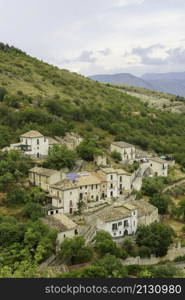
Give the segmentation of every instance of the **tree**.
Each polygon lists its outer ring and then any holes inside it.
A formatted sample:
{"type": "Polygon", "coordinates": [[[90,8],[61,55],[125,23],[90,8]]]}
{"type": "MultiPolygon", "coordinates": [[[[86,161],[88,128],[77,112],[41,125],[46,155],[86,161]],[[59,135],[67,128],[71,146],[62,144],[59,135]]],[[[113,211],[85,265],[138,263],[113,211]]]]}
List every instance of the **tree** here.
{"type": "Polygon", "coordinates": [[[114,151],[111,153],[111,157],[117,162],[120,162],[122,159],[122,157],[120,153],[116,151],[114,151]]]}
{"type": "Polygon", "coordinates": [[[77,156],[75,152],[71,150],[67,149],[67,147],[62,147],[58,145],[56,145],[50,150],[48,159],[47,160],[44,165],[46,167],[55,169],[60,170],[66,167],[71,168],[75,165],[75,161],[77,156]]]}
{"type": "Polygon", "coordinates": [[[168,248],[171,244],[173,241],[174,233],[173,229],[169,226],[164,224],[158,223],[153,223],[145,227],[144,225],[143,225],[138,228],[136,236],[136,242],[138,246],[142,247],[144,246],[151,250],[149,254],[149,250],[147,252],[147,256],[150,254],[155,254],[157,256],[163,256],[167,254],[168,248]]]}
{"type": "Polygon", "coordinates": [[[164,214],[168,213],[168,209],[170,202],[171,204],[171,199],[168,195],[158,194],[154,194],[150,200],[149,201],[150,203],[158,208],[159,214],[164,214]]]}
{"type": "Polygon", "coordinates": [[[143,194],[149,196],[153,196],[155,194],[160,193],[165,186],[165,183],[167,179],[162,177],[155,177],[151,178],[144,178],[143,184],[142,186],[142,190],[143,194]]]}
{"type": "Polygon", "coordinates": [[[12,191],[7,193],[7,202],[9,205],[16,204],[26,203],[30,201],[31,201],[31,199],[26,191],[22,189],[18,188],[17,188],[12,191]]]}
{"type": "Polygon", "coordinates": [[[39,218],[44,216],[43,208],[42,207],[39,203],[34,203],[30,202],[26,204],[23,210],[23,216],[30,218],[33,220],[35,220],[39,219],[39,218]]]}
{"type": "Polygon", "coordinates": [[[88,138],[89,139],[84,139],[79,145],[77,148],[77,151],[80,157],[85,160],[89,161],[93,161],[94,159],[94,155],[99,153],[100,155],[101,151],[100,151],[97,146],[97,142],[95,140],[88,138]]]}
{"type": "Polygon", "coordinates": [[[176,216],[184,222],[185,222],[185,198],[183,199],[179,202],[177,207],[174,212],[176,216]]]}
{"type": "Polygon", "coordinates": [[[64,262],[70,265],[82,263],[90,261],[92,258],[93,253],[91,248],[90,247],[85,245],[85,241],[83,237],[78,236],[71,239],[67,238],[63,241],[61,245],[60,256],[64,262]]]}
{"type": "Polygon", "coordinates": [[[108,253],[114,255],[123,259],[126,259],[128,255],[125,251],[117,247],[116,243],[113,241],[112,237],[109,233],[105,232],[101,231],[103,232],[98,232],[94,238],[95,242],[95,249],[97,253],[101,256],[103,256],[108,253]]]}
{"type": "Polygon", "coordinates": [[[108,273],[108,277],[111,277],[122,278],[126,277],[128,273],[126,268],[119,259],[114,256],[114,255],[107,254],[102,258],[94,261],[93,265],[96,266],[103,267],[106,271],[108,273]]]}

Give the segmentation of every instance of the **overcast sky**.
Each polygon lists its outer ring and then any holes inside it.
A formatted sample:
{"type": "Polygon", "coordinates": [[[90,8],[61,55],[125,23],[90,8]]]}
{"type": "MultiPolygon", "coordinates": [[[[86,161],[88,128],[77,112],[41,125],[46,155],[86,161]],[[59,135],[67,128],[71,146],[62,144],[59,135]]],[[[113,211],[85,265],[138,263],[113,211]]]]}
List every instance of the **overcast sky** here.
{"type": "Polygon", "coordinates": [[[80,73],[84,75],[107,73],[129,72],[136,75],[140,75],[146,72],[156,72],[185,71],[185,0],[32,0],[28,1],[22,0],[0,0],[0,41],[10,44],[22,49],[31,55],[63,68],[80,73]]]}

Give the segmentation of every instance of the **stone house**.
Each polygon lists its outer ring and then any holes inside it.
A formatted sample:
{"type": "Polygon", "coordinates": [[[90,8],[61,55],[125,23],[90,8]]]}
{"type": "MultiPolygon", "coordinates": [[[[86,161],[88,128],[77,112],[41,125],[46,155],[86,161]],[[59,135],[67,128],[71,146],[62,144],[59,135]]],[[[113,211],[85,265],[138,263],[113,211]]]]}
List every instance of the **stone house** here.
{"type": "Polygon", "coordinates": [[[56,135],[55,139],[62,145],[65,146],[70,149],[73,150],[75,150],[78,145],[83,141],[83,138],[77,134],[73,132],[69,132],[71,133],[67,133],[63,138],[61,137],[57,137],[56,135]]]}
{"type": "Polygon", "coordinates": [[[49,169],[37,167],[35,167],[29,170],[29,180],[32,185],[40,187],[43,191],[48,192],[49,192],[49,186],[54,184],[61,180],[61,172],[56,170],[49,169]]]}
{"type": "Polygon", "coordinates": [[[96,214],[97,219],[96,220],[96,224],[97,230],[109,232],[113,238],[120,238],[128,235],[132,235],[136,233],[137,227],[137,209],[136,207],[131,205],[127,206],[127,207],[122,204],[115,204],[115,206],[109,207],[109,206],[103,209],[96,214]]]}
{"type": "Polygon", "coordinates": [[[49,145],[48,140],[48,139],[39,132],[37,131],[32,130],[30,131],[25,133],[20,136],[20,143],[13,144],[12,143],[8,149],[8,151],[13,150],[18,150],[23,152],[24,154],[29,156],[33,158],[44,158],[48,156],[49,145]]]}
{"type": "Polygon", "coordinates": [[[152,175],[157,176],[168,176],[168,162],[165,160],[163,160],[157,157],[153,157],[155,158],[149,158],[149,164],[150,170],[152,175]]]}
{"type": "Polygon", "coordinates": [[[133,174],[131,174],[122,169],[106,168],[102,168],[100,169],[102,170],[97,172],[101,174],[103,173],[106,179],[107,185],[107,198],[118,197],[127,191],[131,191],[132,187],[133,174]]]}
{"type": "Polygon", "coordinates": [[[107,159],[106,155],[96,155],[94,158],[94,160],[97,166],[101,167],[105,167],[107,164],[107,159]]]}
{"type": "Polygon", "coordinates": [[[159,222],[159,218],[158,209],[147,201],[143,200],[133,200],[131,201],[126,203],[125,205],[130,204],[136,207],[138,212],[138,226],[141,225],[150,225],[150,224],[155,222],[159,222]]]}
{"type": "Polygon", "coordinates": [[[116,151],[121,154],[123,164],[125,162],[136,160],[135,159],[136,155],[136,151],[135,146],[127,143],[126,142],[118,141],[119,142],[114,142],[112,143],[110,148],[111,152],[116,151]]]}
{"type": "Polygon", "coordinates": [[[65,180],[60,181],[53,185],[50,185],[49,190],[49,196],[52,200],[52,206],[48,211],[49,215],[53,214],[62,213],[60,212],[67,214],[74,214],[72,213],[78,210],[79,195],[78,186],[74,183],[68,179],[63,179],[65,180]]]}
{"type": "Polygon", "coordinates": [[[43,223],[49,226],[49,227],[58,231],[57,240],[57,247],[58,245],[58,248],[65,238],[72,238],[79,235],[79,228],[77,224],[75,223],[64,214],[62,213],[57,214],[48,216],[47,216],[42,219],[43,223]]]}

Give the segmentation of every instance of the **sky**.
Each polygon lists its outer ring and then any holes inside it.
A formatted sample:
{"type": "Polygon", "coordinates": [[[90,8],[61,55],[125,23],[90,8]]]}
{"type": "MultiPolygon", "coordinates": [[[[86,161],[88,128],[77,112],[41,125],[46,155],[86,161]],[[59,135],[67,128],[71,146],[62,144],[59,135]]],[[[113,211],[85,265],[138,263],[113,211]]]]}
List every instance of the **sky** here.
{"type": "Polygon", "coordinates": [[[29,1],[21,0],[0,0],[0,9],[1,13],[0,24],[0,41],[17,47],[25,51],[29,54],[59,67],[82,74],[86,76],[96,74],[130,73],[139,76],[145,73],[180,72],[185,70],[185,0],[33,0],[29,1]]]}

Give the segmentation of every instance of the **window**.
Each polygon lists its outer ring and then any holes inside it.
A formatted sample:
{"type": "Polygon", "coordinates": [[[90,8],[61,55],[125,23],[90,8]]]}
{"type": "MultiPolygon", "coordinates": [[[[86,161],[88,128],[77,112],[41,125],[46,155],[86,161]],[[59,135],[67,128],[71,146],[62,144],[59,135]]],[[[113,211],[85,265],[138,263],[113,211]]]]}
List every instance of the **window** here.
{"type": "Polygon", "coordinates": [[[98,189],[98,185],[96,185],[96,189],[98,189]]]}
{"type": "Polygon", "coordinates": [[[82,186],[80,186],[81,191],[82,190],[82,186]]]}
{"type": "Polygon", "coordinates": [[[110,175],[110,179],[113,180],[113,175],[110,175]]]}
{"type": "Polygon", "coordinates": [[[39,145],[39,139],[37,139],[37,145],[39,145]]]}
{"type": "Polygon", "coordinates": [[[124,223],[124,227],[127,227],[128,225],[128,220],[125,220],[124,223]]]}
{"type": "Polygon", "coordinates": [[[118,226],[121,226],[122,224],[122,222],[118,222],[118,226]]]}
{"type": "Polygon", "coordinates": [[[120,189],[122,189],[122,184],[120,184],[120,189]]]}
{"type": "Polygon", "coordinates": [[[44,142],[48,141],[46,140],[48,139],[44,138],[44,142]]]}
{"type": "Polygon", "coordinates": [[[113,196],[113,192],[111,190],[110,194],[112,198],[113,196]]]}
{"type": "Polygon", "coordinates": [[[63,201],[59,200],[59,204],[60,203],[63,201]]]}
{"type": "Polygon", "coordinates": [[[72,192],[70,192],[70,195],[72,195],[72,192]]]}
{"type": "Polygon", "coordinates": [[[113,231],[118,229],[117,226],[118,228],[117,223],[113,223],[112,225],[112,229],[113,231]]]}
{"type": "Polygon", "coordinates": [[[85,189],[87,189],[87,185],[86,184],[85,189]]]}
{"type": "Polygon", "coordinates": [[[93,189],[93,184],[91,187],[92,191],[93,189]]]}
{"type": "Polygon", "coordinates": [[[122,176],[120,176],[120,182],[122,182],[122,176]]]}
{"type": "Polygon", "coordinates": [[[56,210],[56,214],[58,214],[58,210],[56,210]]]}
{"type": "Polygon", "coordinates": [[[110,186],[111,190],[113,188],[113,184],[111,184],[110,186]]]}

